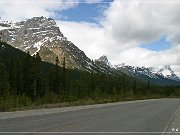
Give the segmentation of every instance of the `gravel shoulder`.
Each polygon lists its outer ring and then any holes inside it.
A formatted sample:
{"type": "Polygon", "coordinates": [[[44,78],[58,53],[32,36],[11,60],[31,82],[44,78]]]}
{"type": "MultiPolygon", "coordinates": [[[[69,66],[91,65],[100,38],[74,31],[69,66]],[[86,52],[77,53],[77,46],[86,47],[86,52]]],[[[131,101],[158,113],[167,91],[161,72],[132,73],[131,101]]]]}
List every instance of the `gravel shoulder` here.
{"type": "Polygon", "coordinates": [[[132,101],[120,102],[112,103],[100,104],[88,105],[80,106],[68,107],[52,108],[33,110],[20,111],[10,112],[0,112],[0,119],[5,119],[21,117],[33,116],[40,115],[50,114],[64,112],[80,110],[85,109],[95,108],[99,107],[103,107],[117,105],[128,104],[141,102],[145,102],[155,100],[159,100],[157,99],[149,99],[147,100],[138,100],[132,101]]]}

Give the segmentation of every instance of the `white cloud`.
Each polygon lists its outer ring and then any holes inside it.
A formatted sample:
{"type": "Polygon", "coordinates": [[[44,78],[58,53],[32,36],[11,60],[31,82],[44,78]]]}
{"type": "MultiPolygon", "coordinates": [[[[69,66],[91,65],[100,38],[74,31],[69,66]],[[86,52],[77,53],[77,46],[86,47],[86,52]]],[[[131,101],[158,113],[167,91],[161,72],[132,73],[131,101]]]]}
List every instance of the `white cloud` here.
{"type": "Polygon", "coordinates": [[[52,17],[56,15],[56,11],[59,11],[65,9],[72,8],[78,5],[79,1],[77,0],[52,0],[54,1],[46,0],[30,0],[32,1],[26,0],[1,0],[0,3],[0,16],[2,20],[6,20],[17,21],[22,20],[33,17],[38,16],[44,16],[48,17],[52,16],[52,17]]]}
{"type": "MultiPolygon", "coordinates": [[[[168,64],[173,65],[180,67],[180,56],[178,52],[180,51],[180,31],[176,28],[180,28],[180,4],[177,4],[178,1],[167,1],[163,3],[163,1],[156,3],[152,1],[144,1],[145,3],[139,2],[136,0],[134,0],[135,3],[130,3],[126,2],[122,3],[116,0],[105,13],[105,21],[102,22],[107,33],[109,33],[113,37],[114,41],[117,41],[116,48],[125,48],[127,49],[117,52],[115,48],[111,54],[111,61],[122,61],[129,64],[136,65],[146,65],[153,66],[164,65],[168,64]],[[159,52],[155,52],[144,49],[137,47],[142,43],[146,43],[158,40],[158,39],[166,34],[171,42],[172,42],[173,48],[167,51],[159,52]]],[[[180,73],[180,69],[179,72],[176,67],[176,71],[180,73]]]]}
{"type": "Polygon", "coordinates": [[[59,24],[60,29],[65,36],[81,49],[84,51],[85,51],[86,55],[90,57],[91,58],[96,58],[104,54],[106,51],[105,49],[101,49],[105,47],[104,46],[102,43],[104,42],[104,32],[103,28],[100,27],[95,24],[87,23],[83,22],[77,23],[79,22],[73,22],[57,21],[58,26],[59,24]]]}
{"type": "Polygon", "coordinates": [[[169,1],[156,3],[156,1],[149,1],[139,2],[136,0],[133,1],[134,3],[123,1],[120,2],[117,0],[110,4],[110,7],[105,11],[104,15],[105,17],[101,19],[101,24],[103,27],[94,26],[94,27],[88,24],[79,23],[67,22],[60,23],[60,27],[67,37],[71,40],[91,58],[95,58],[103,54],[107,55],[112,63],[126,63],[131,65],[148,66],[155,66],[164,65],[168,64],[173,66],[176,71],[180,74],[179,66],[180,69],[180,56],[178,52],[180,51],[180,32],[178,28],[180,27],[180,4],[177,4],[178,1],[169,1]],[[160,52],[155,52],[145,49],[138,47],[141,43],[150,43],[148,42],[156,41],[166,35],[171,42],[173,46],[171,50],[160,52]]]}
{"type": "Polygon", "coordinates": [[[80,1],[83,2],[91,4],[94,3],[98,3],[104,0],[83,0],[85,1],[80,1]]]}
{"type": "Polygon", "coordinates": [[[126,43],[132,41],[139,43],[144,42],[148,42],[159,39],[161,37],[165,35],[169,35],[168,36],[174,43],[178,43],[179,39],[178,37],[179,33],[178,29],[176,28],[180,26],[180,5],[175,3],[168,4],[162,3],[140,3],[136,4],[132,3],[124,3],[118,2],[117,1],[113,3],[112,3],[109,9],[105,12],[106,17],[105,22],[102,23],[106,26],[111,26],[110,32],[115,39],[122,43],[126,43]]]}
{"type": "MultiPolygon", "coordinates": [[[[57,21],[60,28],[64,35],[87,54],[87,56],[94,59],[99,57],[104,54],[108,56],[109,59],[113,64],[118,63],[126,63],[132,65],[139,65],[156,66],[169,64],[172,65],[176,72],[180,73],[180,29],[180,4],[177,4],[178,0],[166,0],[163,4],[163,1],[159,1],[158,3],[154,0],[143,0],[143,2],[139,0],[114,0],[107,9],[104,13],[100,21],[101,26],[94,24],[83,22],[75,22],[57,21]],[[159,40],[165,34],[171,42],[173,46],[173,48],[169,50],[161,52],[155,52],[138,47],[142,43],[146,43],[159,40]]],[[[49,0],[34,0],[30,2],[27,0],[7,0],[1,0],[0,5],[0,15],[2,19],[7,20],[21,20],[36,16],[53,16],[57,16],[56,12],[64,9],[73,8],[77,6],[80,2],[93,3],[93,0],[53,0],[53,2],[49,0]]],[[[99,2],[102,0],[98,0],[95,2],[99,2]]]]}
{"type": "Polygon", "coordinates": [[[15,21],[19,21],[33,17],[38,16],[42,16],[60,18],[65,17],[58,14],[56,13],[58,12],[62,10],[63,10],[76,7],[79,3],[90,3],[88,4],[94,3],[98,3],[102,1],[103,0],[30,0],[1,0],[0,3],[0,19],[4,20],[15,21]]]}

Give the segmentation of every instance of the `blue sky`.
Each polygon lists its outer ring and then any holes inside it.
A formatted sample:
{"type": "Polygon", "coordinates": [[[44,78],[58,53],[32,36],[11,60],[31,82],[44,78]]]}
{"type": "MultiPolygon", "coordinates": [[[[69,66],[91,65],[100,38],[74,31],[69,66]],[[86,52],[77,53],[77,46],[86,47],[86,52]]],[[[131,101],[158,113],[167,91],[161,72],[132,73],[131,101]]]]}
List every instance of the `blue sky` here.
{"type": "Polygon", "coordinates": [[[57,16],[56,14],[55,19],[59,19],[65,21],[83,22],[86,22],[99,24],[99,20],[102,16],[103,18],[103,11],[107,9],[109,6],[112,0],[103,0],[102,2],[96,3],[88,3],[82,2],[80,3],[76,6],[72,8],[67,9],[57,12],[57,16]]]}
{"type": "MultiPolygon", "coordinates": [[[[111,63],[115,64],[120,63],[125,63],[130,65],[139,66],[152,66],[173,65],[174,70],[180,74],[180,68],[178,68],[180,64],[179,60],[180,56],[179,54],[180,48],[179,32],[177,28],[180,24],[176,22],[180,20],[179,14],[176,13],[180,10],[179,5],[175,3],[171,3],[171,7],[169,4],[159,3],[157,7],[157,3],[150,3],[142,4],[139,0],[135,5],[132,3],[126,2],[126,0],[113,0],[109,3],[93,3],[95,4],[80,3],[72,8],[65,10],[59,11],[58,14],[60,15],[59,19],[65,21],[63,22],[64,26],[61,23],[60,25],[62,29],[68,37],[71,40],[91,58],[95,59],[103,55],[107,56],[111,63]],[[98,24],[97,27],[92,27],[78,22],[86,22],[98,24]],[[106,12],[105,16],[102,15],[105,10],[106,12]],[[100,18],[103,20],[100,23],[100,18]]],[[[136,0],[131,1],[136,2],[136,0]]]]}
{"type": "Polygon", "coordinates": [[[178,29],[180,26],[180,11],[180,4],[172,0],[167,3],[163,3],[163,0],[158,2],[158,4],[154,2],[150,3],[142,3],[142,1],[136,0],[42,0],[37,3],[37,0],[13,0],[1,0],[0,5],[0,18],[3,20],[7,20],[16,22],[34,17],[41,16],[54,18],[63,34],[79,48],[84,51],[89,58],[96,59],[102,55],[106,55],[112,64],[123,63],[136,66],[148,66],[173,65],[180,74],[180,33],[178,29]],[[92,3],[94,1],[102,1],[100,2],[92,3]],[[98,25],[92,25],[91,23],[96,24],[98,25]]]}
{"type": "MultiPolygon", "coordinates": [[[[54,19],[59,20],[73,22],[83,22],[94,23],[100,26],[100,20],[103,16],[103,12],[108,9],[108,8],[113,0],[104,0],[100,2],[89,3],[81,2],[77,4],[77,6],[56,12],[56,17],[55,15],[54,19]]],[[[171,42],[167,40],[167,36],[162,36],[161,38],[156,40],[149,43],[143,43],[138,47],[144,48],[149,50],[158,52],[163,51],[164,51],[171,48],[172,47],[171,42]]]]}
{"type": "Polygon", "coordinates": [[[172,45],[170,41],[169,41],[167,36],[162,36],[159,40],[144,44],[140,44],[142,45],[138,46],[149,50],[158,52],[167,50],[172,48],[172,45]]]}

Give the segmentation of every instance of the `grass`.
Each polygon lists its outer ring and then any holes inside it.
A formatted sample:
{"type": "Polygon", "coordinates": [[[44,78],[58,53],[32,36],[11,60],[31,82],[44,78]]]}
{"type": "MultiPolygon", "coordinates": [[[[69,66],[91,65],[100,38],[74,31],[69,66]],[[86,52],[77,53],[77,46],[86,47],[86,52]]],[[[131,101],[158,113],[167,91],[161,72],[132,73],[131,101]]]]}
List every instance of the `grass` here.
{"type": "MultiPolygon", "coordinates": [[[[169,97],[164,97],[156,95],[152,96],[129,96],[123,97],[115,96],[117,97],[111,96],[104,98],[98,98],[92,99],[88,98],[84,99],[79,99],[75,101],[67,101],[69,102],[61,101],[56,97],[54,100],[48,103],[49,102],[45,102],[41,99],[38,100],[34,102],[32,102],[29,98],[25,97],[20,97],[16,98],[14,97],[3,99],[0,100],[0,111],[4,112],[9,111],[14,111],[31,110],[35,109],[52,108],[66,107],[73,106],[87,105],[98,104],[109,103],[120,102],[136,100],[154,99],[163,98],[167,98],[169,97]]],[[[175,96],[171,96],[174,97],[175,99],[175,96]]]]}

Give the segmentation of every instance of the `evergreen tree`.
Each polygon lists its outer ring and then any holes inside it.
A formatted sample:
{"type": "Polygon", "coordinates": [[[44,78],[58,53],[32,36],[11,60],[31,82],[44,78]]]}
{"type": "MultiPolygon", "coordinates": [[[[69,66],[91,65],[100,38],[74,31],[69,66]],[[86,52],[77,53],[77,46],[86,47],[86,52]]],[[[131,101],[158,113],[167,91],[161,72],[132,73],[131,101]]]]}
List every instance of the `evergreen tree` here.
{"type": "Polygon", "coordinates": [[[16,66],[16,74],[15,81],[17,93],[18,95],[22,95],[23,93],[23,87],[22,89],[23,85],[23,80],[22,67],[22,63],[19,61],[17,61],[16,66]]]}
{"type": "Polygon", "coordinates": [[[58,55],[55,60],[56,62],[55,68],[54,81],[54,92],[59,95],[60,95],[60,79],[59,66],[59,60],[58,55]]]}
{"type": "Polygon", "coordinates": [[[63,74],[62,72],[63,79],[63,83],[62,81],[63,85],[62,83],[63,87],[63,93],[67,93],[66,88],[66,61],[64,56],[63,61],[63,74]]]}
{"type": "Polygon", "coordinates": [[[5,71],[5,66],[2,60],[1,53],[0,56],[0,95],[4,95],[5,93],[4,94],[5,88],[6,90],[8,76],[6,70],[5,71]]]}
{"type": "Polygon", "coordinates": [[[150,81],[148,79],[147,86],[147,94],[150,94],[150,81]]]}
{"type": "Polygon", "coordinates": [[[35,53],[37,54],[35,55],[32,63],[33,63],[32,69],[33,79],[33,95],[34,93],[33,98],[34,100],[38,98],[36,97],[39,96],[43,95],[43,92],[41,92],[42,87],[41,86],[41,77],[40,79],[41,75],[40,71],[41,63],[41,56],[40,58],[39,53],[35,53]]]}
{"type": "Polygon", "coordinates": [[[33,76],[34,78],[34,74],[33,69],[34,65],[31,57],[29,53],[30,52],[28,52],[25,57],[23,61],[22,69],[22,73],[23,77],[22,76],[23,80],[23,86],[22,90],[23,88],[23,93],[25,93],[25,95],[31,97],[33,100],[34,94],[34,86],[33,88],[34,84],[33,86],[34,81],[32,80],[34,80],[33,76]]]}
{"type": "Polygon", "coordinates": [[[15,89],[16,89],[16,80],[15,82],[16,78],[16,72],[17,74],[16,67],[16,62],[14,58],[12,56],[11,59],[9,69],[9,82],[11,86],[15,89]]]}
{"type": "Polygon", "coordinates": [[[134,80],[133,87],[133,92],[134,94],[138,94],[137,88],[137,84],[136,80],[134,80]]]}

